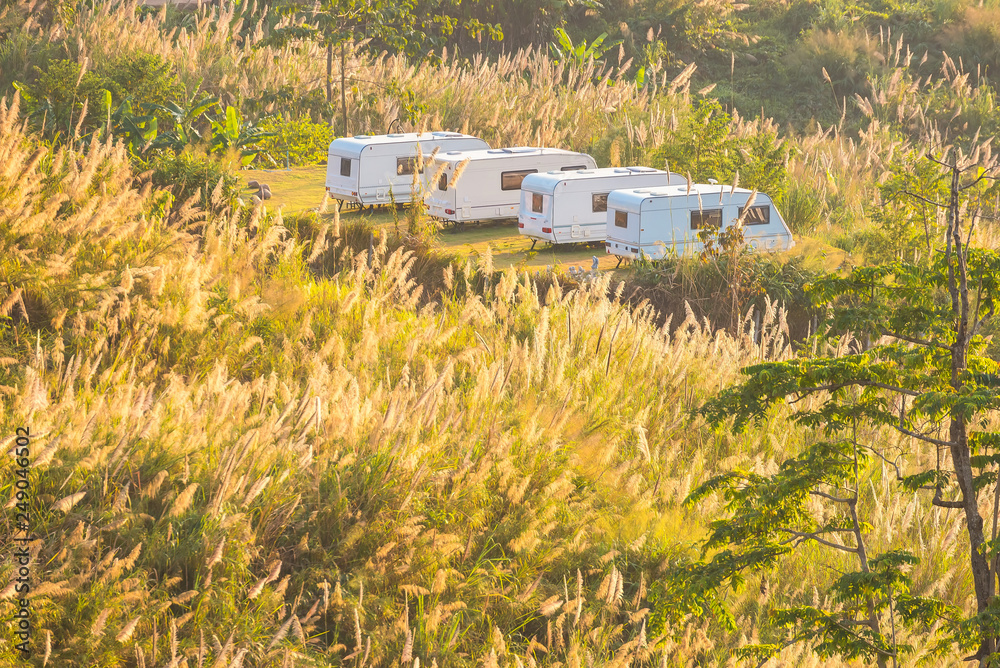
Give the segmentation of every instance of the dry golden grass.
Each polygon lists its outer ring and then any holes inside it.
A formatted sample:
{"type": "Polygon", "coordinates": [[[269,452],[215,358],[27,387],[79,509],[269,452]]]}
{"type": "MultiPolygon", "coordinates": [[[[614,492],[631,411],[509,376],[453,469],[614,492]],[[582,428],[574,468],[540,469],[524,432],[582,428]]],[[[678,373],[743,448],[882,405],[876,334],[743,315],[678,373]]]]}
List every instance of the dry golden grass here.
{"type": "MultiPolygon", "coordinates": [[[[803,552],[730,596],[741,631],[729,636],[703,618],[652,634],[648,586],[693,545],[722,507],[718,498],[687,510],[680,502],[706,476],[735,465],[767,473],[814,434],[789,424],[780,411],[747,435],[710,430],[688,412],[752,363],[791,355],[783,312],[771,303],[757,338],[749,315],[731,335],[693,317],[663,325],[649,305],[625,306],[623,288],[606,273],[584,286],[494,269],[491,253],[446,264],[440,297],[428,301],[415,249],[390,250],[383,234],[370,255],[353,251],[339,216],[317,234],[299,233],[261,205],[200,211],[191,204],[174,213],[131,167],[120,145],[95,143],[84,151],[48,148],[26,133],[16,100],[0,102],[0,444],[9,451],[17,425],[33,431],[35,622],[52,665],[439,665],[534,666],[733,665],[733,647],[761,637],[769,608],[810,600],[840,565],[834,558],[803,552]]],[[[686,76],[637,89],[612,71],[567,67],[535,52],[520,52],[491,63],[446,58],[441,66],[352,56],[349,65],[373,80],[402,79],[434,109],[427,126],[475,129],[495,143],[540,143],[587,149],[611,127],[621,131],[608,156],[629,161],[665,140],[686,100],[686,76]]],[[[232,39],[230,9],[203,9],[196,29],[164,36],[157,18],[136,22],[135,6],[81,10],[71,36],[84,58],[108,58],[133,48],[161,54],[182,66],[182,78],[230,95],[311,82],[323,72],[318,52],[251,48],[232,39]]],[[[906,541],[923,560],[913,576],[919,590],[968,606],[960,517],[895,491],[885,466],[866,471],[873,546],[882,551],[906,541]]],[[[903,143],[874,129],[855,143],[831,129],[803,139],[791,171],[849,202],[868,201],[888,157],[903,143]]],[[[374,108],[355,105],[354,127],[379,130],[398,113],[390,101],[374,108]]],[[[839,665],[792,645],[772,665],[839,665]]],[[[13,499],[11,463],[0,467],[0,496],[13,499]]],[[[767,122],[735,120],[733,132],[763,132],[767,122]]],[[[0,616],[11,616],[13,587],[0,590],[0,616]]],[[[13,516],[5,513],[0,530],[9,536],[13,516]]],[[[916,636],[914,659],[928,650],[916,636]]],[[[0,661],[15,660],[5,644],[0,661]]]]}

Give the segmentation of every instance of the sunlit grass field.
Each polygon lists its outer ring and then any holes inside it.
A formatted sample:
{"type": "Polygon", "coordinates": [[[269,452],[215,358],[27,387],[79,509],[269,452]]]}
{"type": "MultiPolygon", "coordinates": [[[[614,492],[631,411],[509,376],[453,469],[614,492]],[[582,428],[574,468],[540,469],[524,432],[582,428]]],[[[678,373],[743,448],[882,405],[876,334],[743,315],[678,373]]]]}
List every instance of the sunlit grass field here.
{"type": "MultiPolygon", "coordinates": [[[[786,640],[767,620],[772,609],[817,603],[825,586],[846,568],[840,555],[806,548],[721,594],[738,624],[724,629],[710,611],[666,624],[656,588],[677,564],[700,555],[699,541],[725,508],[718,495],[688,507],[684,497],[710,476],[737,468],[768,475],[823,433],[789,421],[782,407],[745,433],[708,426],[693,410],[739,378],[742,367],[798,354],[784,307],[762,296],[728,325],[710,321],[682,298],[669,316],[635,287],[637,267],[620,267],[600,246],[530,247],[510,223],[438,229],[417,215],[425,233],[408,235],[408,209],[322,213],[325,166],[239,172],[240,180],[269,183],[273,198],[262,203],[207,188],[200,205],[159,189],[121,142],[42,137],[15,94],[0,100],[0,448],[10,453],[16,428],[31,428],[31,556],[34,666],[111,667],[577,668],[736,665],[740,645],[786,640]],[[567,267],[589,268],[594,255],[601,261],[598,276],[577,280],[567,267]]],[[[428,110],[397,127],[467,129],[498,145],[549,145],[591,151],[601,164],[637,164],[682,136],[692,110],[712,91],[690,87],[693,69],[657,72],[640,87],[626,65],[560,62],[544,48],[468,60],[451,53],[436,63],[351,51],[346,64],[364,80],[397,82],[428,110]]],[[[801,196],[793,218],[807,233],[778,264],[833,272],[863,261],[858,240],[875,229],[883,181],[914,145],[895,120],[935,115],[965,123],[995,110],[993,89],[950,67],[938,78],[904,71],[897,42],[873,34],[860,41],[885,67],[855,101],[871,122],[860,135],[817,124],[793,136],[782,166],[801,196]]],[[[24,38],[2,56],[27,72],[37,50],[99,63],[132,51],[161,55],[189,90],[204,86],[230,101],[316,85],[325,75],[325,52],[316,43],[276,47],[226,5],[203,7],[178,29],[166,12],[144,14],[135,5],[85,4],[37,42],[24,38]]],[[[974,609],[961,514],[899,490],[892,467],[877,461],[864,469],[861,504],[874,554],[905,546],[921,560],[912,570],[913,591],[974,609]]],[[[707,257],[649,269],[653,289],[664,293],[709,275],[720,289],[691,290],[709,308],[726,299],[731,282],[707,257]]],[[[358,87],[350,101],[350,127],[385,129],[402,117],[399,102],[358,87]]],[[[932,655],[931,637],[899,630],[906,665],[961,665],[961,656],[932,655]]],[[[0,536],[14,535],[14,459],[0,460],[0,536]]],[[[844,666],[797,643],[783,648],[769,666],[844,666]]],[[[732,116],[725,131],[735,137],[778,137],[771,120],[732,116]]],[[[14,563],[0,561],[0,619],[15,610],[14,563]]],[[[928,462],[937,451],[902,443],[896,433],[864,434],[928,462]]],[[[0,667],[19,665],[9,637],[0,635],[0,667]]],[[[997,246],[995,227],[982,225],[976,241],[997,246]]]]}

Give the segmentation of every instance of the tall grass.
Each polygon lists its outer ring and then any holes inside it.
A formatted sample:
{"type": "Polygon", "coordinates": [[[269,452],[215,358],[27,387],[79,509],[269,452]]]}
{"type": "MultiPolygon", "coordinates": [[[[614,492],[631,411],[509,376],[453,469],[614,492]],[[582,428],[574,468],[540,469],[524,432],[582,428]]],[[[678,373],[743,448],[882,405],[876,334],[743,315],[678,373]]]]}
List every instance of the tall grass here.
{"type": "MultiPolygon", "coordinates": [[[[15,101],[0,105],[0,209],[4,231],[0,296],[10,315],[0,322],[0,444],[8,452],[16,426],[28,425],[37,436],[32,465],[34,620],[52,665],[425,665],[545,666],[728,664],[739,640],[759,635],[768,608],[812,599],[810,586],[838,569],[837,560],[801,555],[731,596],[742,623],[739,635],[726,635],[705,619],[693,619],[656,637],[647,628],[649,585],[693,545],[722,505],[714,499],[692,511],[679,503],[706,475],[737,464],[766,472],[815,435],[787,423],[780,411],[747,435],[711,430],[688,413],[749,363],[791,355],[782,312],[771,304],[758,331],[749,318],[728,335],[693,317],[665,326],[649,304],[627,305],[623,286],[606,274],[583,286],[493,270],[491,258],[452,260],[443,269],[431,300],[416,252],[380,236],[371,252],[357,249],[352,228],[297,232],[265,207],[172,208],[131,169],[119,145],[50,149],[26,132],[15,101]]],[[[873,466],[866,500],[877,543],[920,543],[916,587],[967,605],[959,516],[895,494],[882,467],[873,466]]],[[[831,666],[793,647],[782,652],[780,662],[831,666]]],[[[12,458],[0,470],[0,496],[13,500],[12,458]]],[[[13,586],[0,588],[0,617],[13,614],[13,586]]],[[[12,644],[3,644],[0,661],[15,662],[12,644]]],[[[5,512],[0,531],[12,534],[13,514],[5,512]]],[[[0,565],[0,583],[9,582],[12,564],[0,565]]]]}

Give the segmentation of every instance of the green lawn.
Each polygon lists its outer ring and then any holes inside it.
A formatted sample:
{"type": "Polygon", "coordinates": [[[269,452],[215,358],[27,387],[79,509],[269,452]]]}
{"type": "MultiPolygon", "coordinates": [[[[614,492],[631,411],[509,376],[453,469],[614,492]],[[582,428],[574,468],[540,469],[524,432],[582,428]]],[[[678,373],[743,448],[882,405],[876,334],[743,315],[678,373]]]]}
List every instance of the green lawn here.
{"type": "MultiPolygon", "coordinates": [[[[468,225],[442,229],[438,236],[439,248],[463,255],[478,254],[490,247],[494,257],[494,264],[499,267],[519,266],[528,269],[539,269],[548,266],[577,266],[590,269],[594,255],[598,258],[600,268],[606,270],[616,266],[617,258],[606,253],[602,243],[586,244],[549,245],[538,243],[531,252],[531,242],[519,234],[513,222],[468,225]]],[[[326,168],[323,164],[280,170],[247,170],[240,173],[245,183],[254,180],[269,185],[273,197],[267,202],[270,208],[281,208],[283,215],[292,215],[319,208],[324,197],[326,168]]],[[[795,247],[787,255],[805,255],[816,269],[836,270],[848,260],[846,253],[812,238],[797,238],[795,247]]],[[[405,210],[399,209],[394,217],[392,209],[386,208],[362,211],[346,211],[341,215],[345,221],[357,217],[366,220],[379,227],[391,227],[398,216],[401,225],[405,225],[405,210]]],[[[248,188],[244,191],[249,196],[253,192],[248,188]]]]}

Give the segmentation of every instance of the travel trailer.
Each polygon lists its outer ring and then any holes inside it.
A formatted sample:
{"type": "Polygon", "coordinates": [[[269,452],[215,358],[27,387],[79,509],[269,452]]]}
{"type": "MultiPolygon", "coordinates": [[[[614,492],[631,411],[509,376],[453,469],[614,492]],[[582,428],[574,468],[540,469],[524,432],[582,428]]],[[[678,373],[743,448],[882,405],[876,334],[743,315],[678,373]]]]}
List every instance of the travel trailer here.
{"type": "Polygon", "coordinates": [[[519,232],[534,242],[541,240],[556,244],[602,241],[606,238],[608,195],[613,190],[643,188],[688,183],[684,176],[648,167],[633,166],[620,168],[604,168],[573,171],[553,171],[526,176],[521,187],[521,202],[518,217],[519,232]]]}
{"type": "Polygon", "coordinates": [[[737,223],[741,216],[745,238],[752,248],[768,251],[780,251],[794,246],[793,236],[768,195],[758,192],[747,209],[752,192],[746,189],[714,184],[710,185],[696,184],[689,187],[685,184],[651,189],[634,189],[613,191],[608,198],[606,252],[627,259],[641,258],[660,259],[671,252],[681,255],[700,251],[704,247],[698,233],[706,228],[726,229],[737,223]]]}
{"type": "Polygon", "coordinates": [[[529,175],[552,170],[567,171],[596,169],[594,158],[586,154],[551,148],[514,147],[497,149],[441,152],[436,156],[436,164],[428,166],[425,170],[438,175],[437,183],[430,184],[430,191],[424,200],[431,216],[454,223],[495,219],[517,218],[521,199],[522,180],[529,175]],[[461,164],[467,160],[456,183],[455,174],[461,164]]]}
{"type": "MultiPolygon", "coordinates": [[[[430,132],[426,133],[403,133],[383,135],[359,135],[334,139],[329,148],[326,188],[332,198],[362,206],[369,205],[411,202],[413,171],[418,169],[417,146],[426,157],[436,149],[440,151],[486,149],[490,146],[481,139],[465,134],[449,132],[430,132]]],[[[424,173],[429,168],[429,164],[424,166],[424,173]]]]}

